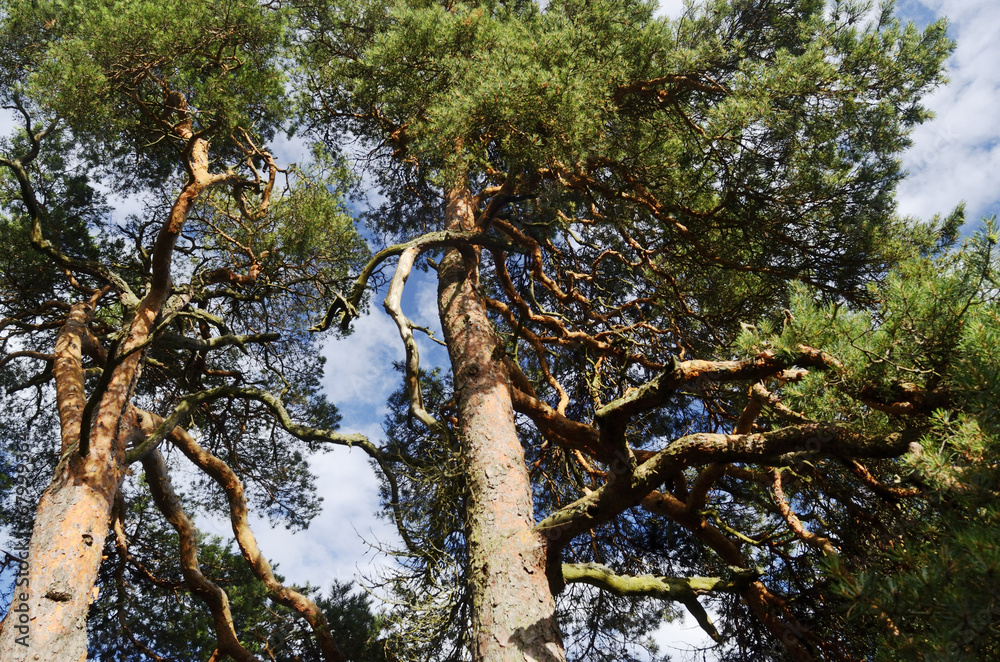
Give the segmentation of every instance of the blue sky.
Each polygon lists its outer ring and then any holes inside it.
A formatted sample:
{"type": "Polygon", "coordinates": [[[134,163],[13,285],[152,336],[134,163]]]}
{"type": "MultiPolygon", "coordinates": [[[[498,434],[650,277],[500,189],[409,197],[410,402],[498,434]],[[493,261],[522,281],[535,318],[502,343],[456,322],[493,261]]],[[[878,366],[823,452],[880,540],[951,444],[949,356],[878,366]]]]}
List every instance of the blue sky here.
{"type": "Polygon", "coordinates": [[[903,158],[910,175],[901,185],[897,196],[900,213],[922,217],[949,212],[960,200],[967,203],[967,219],[974,223],[983,217],[995,215],[1000,211],[1000,71],[1000,4],[994,0],[906,0],[899,8],[903,16],[922,24],[932,17],[947,16],[950,24],[949,33],[958,45],[949,62],[950,83],[929,97],[926,104],[937,115],[934,119],[917,128],[913,135],[914,146],[903,158]]]}
{"type": "MultiPolygon", "coordinates": [[[[936,92],[926,101],[937,117],[913,132],[914,147],[904,155],[904,165],[910,173],[897,192],[900,213],[923,218],[951,211],[961,200],[967,203],[967,217],[971,222],[1000,211],[1000,18],[1000,3],[995,0],[905,0],[898,5],[901,15],[922,25],[942,15],[951,19],[950,33],[959,45],[949,64],[951,84],[936,92]]],[[[339,449],[314,458],[313,465],[326,508],[306,531],[294,534],[282,529],[270,530],[265,520],[256,520],[255,527],[263,552],[279,564],[281,573],[294,583],[326,586],[333,578],[348,579],[374,572],[389,561],[369,547],[369,543],[392,542],[395,536],[387,523],[372,517],[377,508],[377,480],[362,451],[339,449]]],[[[328,395],[344,414],[343,430],[363,433],[379,441],[386,397],[399,386],[399,375],[390,367],[404,355],[396,328],[381,308],[381,296],[375,296],[369,314],[355,323],[353,334],[324,347],[328,359],[324,383],[328,395]]],[[[435,307],[435,284],[423,274],[415,274],[408,284],[403,308],[416,323],[439,329],[435,307]]],[[[704,642],[698,629],[680,623],[663,627],[658,640],[681,647],[704,642]]],[[[434,363],[445,359],[441,349],[417,334],[422,355],[434,363]]],[[[201,521],[208,530],[229,538],[228,520],[201,521]]],[[[669,0],[660,3],[665,13],[675,15],[684,3],[669,0]]],[[[0,135],[10,126],[0,114],[0,135]]],[[[127,212],[119,210],[115,215],[123,219],[127,212]]],[[[297,143],[284,145],[289,153],[297,143]]]]}

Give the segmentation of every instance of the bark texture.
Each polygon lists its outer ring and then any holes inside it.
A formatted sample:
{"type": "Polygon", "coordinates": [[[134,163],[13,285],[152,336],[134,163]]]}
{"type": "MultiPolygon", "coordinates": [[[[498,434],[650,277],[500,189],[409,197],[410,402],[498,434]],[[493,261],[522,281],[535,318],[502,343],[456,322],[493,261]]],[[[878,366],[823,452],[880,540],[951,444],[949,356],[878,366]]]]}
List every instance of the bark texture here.
{"type": "MultiPolygon", "coordinates": [[[[469,491],[468,522],[469,532],[470,582],[473,599],[473,658],[478,662],[524,661],[561,662],[565,657],[552,594],[546,576],[546,540],[534,530],[532,493],[522,448],[516,432],[507,373],[502,361],[502,350],[477,289],[477,255],[472,251],[448,250],[439,268],[439,311],[452,365],[459,423],[469,491]]],[[[446,194],[446,230],[470,231],[475,229],[473,201],[467,188],[457,185],[446,194]]]]}

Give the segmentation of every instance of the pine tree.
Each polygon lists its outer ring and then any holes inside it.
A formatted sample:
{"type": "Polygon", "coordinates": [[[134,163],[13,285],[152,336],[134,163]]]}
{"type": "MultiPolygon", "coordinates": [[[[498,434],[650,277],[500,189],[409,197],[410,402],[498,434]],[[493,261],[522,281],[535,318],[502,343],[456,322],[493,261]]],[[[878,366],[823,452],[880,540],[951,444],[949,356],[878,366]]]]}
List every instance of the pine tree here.
{"type": "Polygon", "coordinates": [[[847,527],[836,531],[844,558],[861,570],[856,576],[835,575],[840,595],[856,604],[852,618],[863,623],[873,619],[892,622],[891,628],[879,628],[875,644],[880,660],[977,660],[995,657],[998,650],[997,622],[1000,545],[996,532],[999,439],[997,435],[995,397],[1000,371],[994,351],[1000,328],[997,305],[997,229],[993,219],[959,245],[957,239],[961,215],[929,227],[927,249],[901,265],[885,282],[874,305],[862,309],[821,304],[807,289],[797,292],[794,305],[796,323],[770,341],[778,349],[802,342],[822,343],[844,361],[835,378],[811,377],[784,391],[788,404],[804,414],[829,419],[848,418],[859,431],[878,435],[903,427],[920,431],[919,439],[902,461],[882,462],[875,467],[888,478],[885,485],[866,480],[873,499],[872,517],[878,518],[883,537],[877,555],[862,547],[865,541],[847,527]],[[859,417],[857,401],[869,411],[859,417]]]}
{"type": "MultiPolygon", "coordinates": [[[[824,616],[814,557],[809,579],[799,580],[786,565],[795,548],[833,545],[800,526],[777,458],[834,446],[852,461],[905,454],[913,431],[868,439],[833,421],[802,419],[769,430],[754,423],[771,397],[749,387],[839,368],[835,357],[805,344],[782,355],[763,348],[748,357],[736,346],[743,325],[780,321],[791,283],[810,285],[828,300],[864,304],[874,283],[906,254],[905,226],[893,214],[893,187],[901,175],[896,158],[912,126],[927,117],[919,98],[941,80],[941,62],[951,48],[942,22],[920,31],[859,3],[717,1],[689,8],[679,20],[656,19],[651,2],[547,2],[330,2],[299,5],[308,120],[315,129],[365,140],[384,205],[371,215],[373,228],[401,242],[377,254],[373,265],[400,256],[386,302],[407,346],[407,390],[411,412],[448,448],[458,438],[465,482],[472,659],[564,659],[553,599],[567,583],[585,582],[617,595],[652,595],[684,603],[709,633],[719,636],[696,597],[714,594],[743,625],[735,647],[759,652],[778,643],[796,660],[843,655],[835,616],[824,616]],[[420,259],[438,272],[440,317],[450,357],[456,425],[453,431],[425,408],[411,327],[398,305],[405,278],[420,259]],[[533,432],[518,435],[516,412],[532,421],[533,432]],[[671,553],[674,545],[695,545],[695,553],[671,553]]],[[[326,323],[351,321],[351,295],[331,307],[326,323]]]]}
{"type": "Polygon", "coordinates": [[[940,82],[950,45],[942,22],[919,30],[863,3],[804,0],[714,0],[670,20],[656,17],[651,2],[590,0],[449,2],[352,0],[294,1],[280,8],[239,1],[187,3],[7,1],[0,10],[2,98],[24,130],[0,145],[3,339],[4,430],[15,443],[3,466],[39,468],[5,486],[16,538],[27,541],[29,591],[17,592],[0,632],[0,659],[79,659],[87,653],[84,622],[116,614],[121,630],[93,642],[92,651],[175,655],[183,636],[153,632],[162,589],[180,581],[211,613],[189,632],[212,656],[509,660],[630,659],[667,604],[688,610],[729,659],[853,659],[892,651],[990,656],[995,595],[968,589],[995,571],[995,370],[994,232],[990,227],[963,250],[953,249],[962,215],[919,227],[896,218],[893,197],[910,128],[927,118],[919,99],[940,82]],[[322,445],[347,443],[363,448],[384,474],[386,509],[401,530],[403,568],[389,582],[411,614],[399,613],[376,651],[353,643],[332,605],[364,611],[341,591],[326,601],[283,585],[258,547],[245,517],[251,505],[292,526],[304,526],[318,509],[304,455],[322,445]],[[396,258],[384,305],[405,342],[404,388],[394,401],[386,446],[337,431],[337,410],[318,394],[316,343],[331,326],[346,330],[363,308],[374,273],[396,258]],[[450,368],[443,376],[424,375],[401,295],[413,268],[433,269],[450,368]],[[345,211],[339,150],[360,139],[383,204],[369,214],[370,230],[390,243],[369,259],[345,211]],[[312,169],[280,168],[266,144],[286,127],[289,89],[300,95],[300,128],[326,141],[312,169]],[[229,514],[246,566],[195,530],[190,514],[202,508],[229,514]],[[146,209],[123,224],[110,216],[98,188],[141,196],[146,209]],[[169,479],[174,454],[176,448],[200,469],[190,492],[169,479]],[[293,613],[309,624],[283,640],[259,632],[293,613]],[[17,645],[23,612],[33,615],[30,648],[17,645]],[[262,596],[280,606],[271,619],[249,609],[262,596]],[[916,610],[931,590],[947,608],[916,610]],[[39,504],[32,529],[23,504],[39,504]]]}
{"type": "Polygon", "coordinates": [[[305,456],[319,445],[353,443],[375,452],[365,438],[336,432],[340,415],[319,393],[317,343],[302,330],[367,252],[343,206],[344,168],[319,157],[312,170],[282,168],[265,145],[288,119],[284,109],[286,23],[281,13],[253,2],[11,2],[0,7],[4,107],[14,113],[22,131],[0,145],[0,232],[6,241],[0,271],[5,425],[15,472],[5,510],[15,513],[13,536],[25,546],[21,568],[27,583],[16,582],[11,606],[0,632],[0,660],[86,658],[88,611],[116,613],[120,639],[102,637],[91,651],[129,657],[178,654],[175,635],[159,636],[157,592],[179,590],[157,573],[183,578],[183,593],[196,596],[210,616],[192,636],[213,642],[208,654],[254,660],[261,642],[240,642],[253,625],[235,625],[233,615],[246,612],[246,597],[226,594],[227,569],[210,568],[218,547],[205,543],[192,522],[194,510],[215,509],[229,518],[255,588],[309,625],[309,648],[328,661],[345,659],[310,591],[285,586],[273,572],[247,523],[248,503],[291,527],[304,527],[319,508],[305,456]],[[179,494],[170,475],[180,450],[199,470],[193,494],[179,494]],[[111,215],[98,189],[139,199],[143,209],[125,220],[111,215]],[[147,526],[143,513],[155,507],[160,525],[147,526]]]}

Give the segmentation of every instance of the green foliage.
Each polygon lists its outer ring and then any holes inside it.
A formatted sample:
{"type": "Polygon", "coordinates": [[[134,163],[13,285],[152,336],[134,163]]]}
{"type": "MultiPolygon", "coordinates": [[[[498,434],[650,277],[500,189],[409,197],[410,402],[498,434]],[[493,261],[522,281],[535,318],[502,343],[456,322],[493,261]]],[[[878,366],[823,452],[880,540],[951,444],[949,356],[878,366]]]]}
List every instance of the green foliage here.
{"type": "MultiPolygon", "coordinates": [[[[847,424],[862,432],[888,434],[898,429],[903,418],[917,421],[924,436],[913,452],[883,469],[901,485],[919,486],[923,495],[884,514],[896,532],[888,544],[857,562],[869,568],[854,582],[839,582],[843,597],[857,602],[851,613],[856,619],[889,617],[900,634],[886,634],[877,647],[881,660],[976,660],[993,658],[1000,652],[997,631],[1000,596],[997,592],[1000,551],[998,492],[1000,486],[1000,427],[995,404],[1000,394],[1000,367],[995,350],[1000,339],[1000,302],[997,297],[997,232],[994,220],[990,220],[958,249],[946,250],[954,238],[954,226],[947,221],[926,236],[931,249],[903,263],[875,294],[878,303],[871,310],[819,304],[813,293],[803,288],[794,295],[793,321],[769,341],[776,351],[802,343],[824,347],[843,361],[843,368],[833,376],[813,375],[783,390],[791,405],[815,418],[847,424]]],[[[743,342],[759,348],[763,335],[746,334],[743,342]]]]}
{"type": "MultiPolygon", "coordinates": [[[[787,279],[799,279],[840,297],[865,297],[865,283],[879,276],[904,253],[904,227],[892,214],[892,191],[901,174],[895,155],[908,145],[909,129],[927,116],[918,100],[941,79],[941,63],[952,47],[940,22],[921,32],[892,18],[890,8],[871,15],[861,3],[842,3],[828,13],[821,2],[762,3],[716,2],[690,9],[680,20],[655,18],[646,2],[550,2],[543,11],[527,3],[334,2],[300,7],[307,121],[332,132],[331,121],[370,144],[379,164],[374,172],[388,203],[371,216],[379,231],[410,237],[440,223],[438,186],[464,176],[476,192],[513,183],[503,216],[528,235],[552,240],[550,251],[576,251],[576,271],[598,263],[591,275],[601,288],[579,284],[582,294],[612,310],[638,289],[658,292],[655,324],[667,317],[692,351],[709,336],[725,339],[737,322],[780,311],[787,279]],[[698,316],[688,314],[687,301],[697,301],[698,316]],[[597,260],[609,249],[621,258],[597,260]]],[[[542,300],[549,310],[566,302],[542,300]]]]}
{"type": "MultiPolygon", "coordinates": [[[[79,157],[71,138],[63,132],[50,137],[50,149],[41,154],[31,170],[38,175],[34,182],[35,192],[42,203],[45,216],[43,236],[70,257],[93,260],[101,258],[117,260],[122,250],[121,241],[102,233],[109,209],[102,194],[95,190],[93,181],[79,161],[79,157]]],[[[15,182],[6,178],[0,181],[0,241],[7,248],[0,257],[0,291],[10,306],[39,305],[50,297],[53,289],[65,288],[62,276],[48,268],[47,260],[30,245],[30,222],[22,205],[22,192],[15,182]]],[[[14,136],[12,140],[0,139],[0,155],[27,152],[27,141],[23,133],[14,136]]]]}
{"type": "Polygon", "coordinates": [[[285,29],[280,13],[245,0],[221,0],[217,2],[120,2],[113,0],[84,0],[67,2],[9,2],[5,8],[4,33],[16,33],[34,29],[32,48],[23,56],[31,65],[24,89],[79,134],[91,137],[93,148],[102,150],[94,159],[107,167],[107,158],[118,159],[119,172],[130,179],[137,176],[131,159],[137,155],[147,159],[145,177],[161,176],[178,151],[176,130],[190,118],[190,131],[217,135],[216,151],[232,159],[239,153],[232,150],[242,137],[238,129],[268,140],[283,116],[284,77],[277,60],[285,29]]]}
{"type": "Polygon", "coordinates": [[[387,651],[385,640],[379,638],[386,634],[384,630],[386,623],[384,617],[373,612],[369,596],[362,592],[354,592],[354,584],[335,580],[328,594],[317,599],[317,605],[322,609],[343,653],[352,662],[388,662],[393,659],[387,651]]]}
{"type": "MultiPolygon", "coordinates": [[[[190,265],[206,274],[218,273],[219,269],[235,269],[241,272],[258,263],[260,271],[252,282],[241,283],[238,308],[230,312],[231,319],[264,317],[272,328],[302,341],[304,331],[324,310],[335,293],[347,288],[370,254],[369,249],[354,227],[354,220],[345,206],[345,195],[353,179],[345,166],[334,161],[321,150],[317,150],[309,164],[276,174],[276,181],[270,184],[258,174],[256,181],[248,182],[235,192],[224,189],[209,190],[186,227],[185,233],[200,249],[190,257],[190,265]],[[261,192],[273,183],[274,189],[265,202],[261,192]]],[[[230,323],[232,330],[245,326],[247,333],[252,325],[230,323]]]]}
{"type": "MultiPolygon", "coordinates": [[[[457,662],[468,658],[470,605],[465,514],[466,498],[461,453],[453,436],[447,445],[410,416],[405,390],[401,389],[389,396],[390,412],[382,425],[388,439],[382,451],[399,486],[395,495],[386,481],[382,486],[383,517],[398,522],[405,545],[388,551],[398,565],[375,584],[394,608],[388,611],[386,647],[398,660],[457,662]]],[[[648,636],[665,616],[662,605],[651,599],[618,597],[575,585],[559,598],[558,613],[570,659],[620,661],[659,660],[657,647],[648,636]]],[[[421,375],[425,407],[443,421],[453,421],[452,385],[435,370],[421,375]]],[[[627,553],[601,535],[583,548],[599,547],[613,557],[633,553],[647,544],[632,539],[627,553]]],[[[551,507],[545,490],[538,489],[539,511],[551,507]]],[[[548,461],[552,459],[531,456],[528,461],[548,461]]],[[[542,464],[546,473],[560,471],[542,464]]],[[[650,540],[651,548],[663,540],[650,540]]],[[[533,436],[525,429],[526,438],[533,436]]]]}
{"type": "MultiPolygon", "coordinates": [[[[396,524],[404,543],[399,549],[388,550],[398,566],[379,581],[387,600],[396,607],[387,614],[387,648],[397,660],[405,661],[439,660],[443,662],[456,662],[466,659],[469,643],[470,598],[465,578],[467,565],[466,528],[464,523],[466,498],[459,449],[449,426],[449,437],[446,441],[428,433],[425,427],[411,417],[406,391],[402,389],[391,394],[388,404],[390,410],[383,425],[387,438],[383,447],[384,457],[397,482],[397,492],[393,493],[390,482],[382,481],[383,516],[396,524]]],[[[421,375],[425,408],[447,422],[453,415],[449,403],[452,397],[452,384],[435,371],[421,375]]]]}
{"type": "MultiPolygon", "coordinates": [[[[882,499],[852,473],[851,459],[807,450],[731,468],[694,516],[729,540],[807,628],[797,633],[816,647],[822,633],[836,632],[835,654],[996,658],[997,595],[976,586],[997,581],[998,317],[993,226],[955,250],[962,210],[917,229],[895,217],[893,195],[911,128],[928,117],[919,100],[943,78],[942,62],[952,48],[943,21],[919,30],[864,2],[712,0],[672,20],[654,17],[654,2],[598,0],[439,2],[428,0],[292,0],[281,7],[242,0],[192,3],[106,0],[10,0],[0,11],[0,97],[36,125],[59,119],[30,171],[42,208],[43,235],[69,256],[113,266],[140,295],[149,274],[149,250],[179,186],[191,134],[211,137],[210,169],[228,178],[199,200],[177,245],[173,305],[162,318],[135,389],[135,404],[165,414],[187,393],[232,384],[278,392],[295,418],[333,430],[340,416],[320,392],[316,339],[304,331],[369,256],[346,207],[347,172],[339,159],[317,150],[311,166],[279,172],[263,146],[286,121],[286,84],[297,84],[302,124],[336,148],[352,137],[371,149],[369,161],[385,205],[369,214],[377,234],[405,239],[441,227],[441,188],[460,183],[475,196],[483,231],[516,251],[482,251],[481,277],[502,346],[546,402],[558,402],[572,420],[592,422],[597,409],[657,376],[677,358],[791,357],[802,343],[834,355],[843,367],[779,382],[774,392],[792,413],[766,409],[756,430],[774,431],[791,415],[874,436],[919,431],[923,453],[869,463],[886,488],[920,487],[921,498],[882,499]],[[842,550],[837,564],[790,533],[770,491],[772,463],[800,519],[842,550]],[[140,192],[145,209],[120,227],[112,223],[96,189],[140,192]],[[219,336],[282,334],[210,351],[191,348],[219,336]],[[902,634],[882,642],[886,617],[902,634]]],[[[459,440],[430,435],[411,420],[400,392],[390,402],[384,458],[399,484],[385,484],[383,499],[406,541],[385,587],[399,606],[383,617],[341,583],[321,602],[349,656],[362,659],[464,660],[470,643],[464,482],[459,440]]],[[[50,349],[67,308],[101,280],[86,269],[74,278],[30,248],[22,188],[0,183],[0,287],[5,359],[0,366],[7,437],[27,439],[40,468],[54,464],[55,417],[45,354],[7,358],[21,348],[50,349]]],[[[180,585],[172,534],[129,478],[127,530],[133,556],[164,583],[157,583],[112,547],[92,617],[99,659],[151,658],[144,645],[173,660],[211,654],[211,635],[200,606],[180,585]]],[[[318,511],[306,445],[280,430],[265,407],[236,397],[200,406],[184,423],[245,482],[250,506],[289,526],[304,527],[318,511]]],[[[565,547],[566,560],[603,562],[623,573],[723,574],[727,563],[680,523],[634,507],[565,547]]],[[[573,588],[559,607],[571,659],[634,659],[663,614],[656,602],[573,588]]],[[[204,539],[202,564],[229,592],[246,645],[282,660],[316,655],[300,624],[272,604],[228,545],[204,539]]],[[[746,384],[697,382],[661,407],[631,421],[627,441],[635,452],[656,452],[690,431],[729,432],[748,402],[746,384]]],[[[614,470],[595,460],[591,468],[520,420],[538,518],[601,486],[614,470]]],[[[717,596],[727,659],[782,659],[765,627],[739,599],[717,596]]],[[[105,346],[121,336],[132,312],[111,295],[99,304],[91,330],[105,346]]],[[[212,480],[192,478],[185,500],[194,513],[225,513],[225,499],[212,480]]],[[[425,374],[424,405],[449,425],[454,415],[449,377],[425,374]]],[[[700,468],[689,465],[657,488],[685,500],[700,468]]],[[[22,135],[0,145],[3,155],[26,153],[32,141],[22,135]]],[[[96,386],[99,361],[88,355],[89,393],[96,386]]]]}
{"type": "MultiPolygon", "coordinates": [[[[127,528],[131,543],[128,562],[109,540],[108,553],[109,561],[102,566],[101,591],[89,614],[89,657],[102,661],[167,659],[172,660],[208,659],[216,645],[211,620],[201,602],[185,586],[175,554],[164,556],[161,550],[177,549],[177,534],[141,500],[135,506],[136,524],[127,528]]],[[[250,650],[262,653],[270,639],[295,626],[288,609],[270,602],[267,590],[251,573],[240,555],[231,551],[231,545],[217,538],[200,537],[199,554],[203,572],[228,593],[237,631],[250,650]]]]}

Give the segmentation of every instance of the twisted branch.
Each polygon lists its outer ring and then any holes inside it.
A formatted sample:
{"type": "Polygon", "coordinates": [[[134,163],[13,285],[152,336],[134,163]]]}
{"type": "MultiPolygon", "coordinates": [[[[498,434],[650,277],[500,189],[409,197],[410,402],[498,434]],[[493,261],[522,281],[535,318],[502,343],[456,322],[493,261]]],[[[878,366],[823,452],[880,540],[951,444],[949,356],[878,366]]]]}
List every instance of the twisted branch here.
{"type": "Polygon", "coordinates": [[[275,600],[294,610],[308,622],[316,637],[324,659],[330,662],[348,662],[346,658],[333,639],[324,615],[312,600],[295,590],[285,586],[277,580],[267,559],[260,551],[256,539],[248,523],[246,499],[241,481],[226,463],[203,448],[183,428],[173,427],[170,433],[170,439],[194,464],[211,477],[225,491],[228,500],[232,527],[242,552],[257,577],[271,592],[275,600]]]}
{"type": "Polygon", "coordinates": [[[195,527],[181,506],[179,498],[171,485],[163,458],[158,450],[153,450],[142,459],[151,493],[157,506],[180,536],[180,559],[183,575],[190,590],[207,604],[212,614],[219,651],[230,656],[238,662],[259,662],[257,658],[247,651],[239,641],[234,626],[228,596],[224,590],[209,580],[201,571],[199,562],[195,527]]]}

